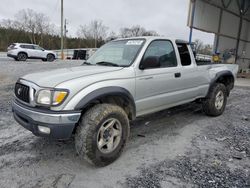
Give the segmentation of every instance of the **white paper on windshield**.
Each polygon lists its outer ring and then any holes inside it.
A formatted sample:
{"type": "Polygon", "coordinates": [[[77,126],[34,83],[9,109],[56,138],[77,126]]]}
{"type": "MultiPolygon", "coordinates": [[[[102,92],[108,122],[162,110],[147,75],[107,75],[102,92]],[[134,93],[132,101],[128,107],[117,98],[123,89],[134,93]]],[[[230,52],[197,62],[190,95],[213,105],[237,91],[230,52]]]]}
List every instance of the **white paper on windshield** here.
{"type": "Polygon", "coordinates": [[[141,45],[143,42],[143,40],[130,40],[125,44],[128,45],[141,45]]]}

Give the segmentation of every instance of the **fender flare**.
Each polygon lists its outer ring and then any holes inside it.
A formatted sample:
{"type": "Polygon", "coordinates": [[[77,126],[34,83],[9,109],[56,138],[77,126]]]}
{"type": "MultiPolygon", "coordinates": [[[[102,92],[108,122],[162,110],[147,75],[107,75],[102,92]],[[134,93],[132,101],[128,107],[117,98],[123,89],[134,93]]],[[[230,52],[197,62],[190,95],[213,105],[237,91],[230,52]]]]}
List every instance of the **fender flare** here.
{"type": "Polygon", "coordinates": [[[119,96],[125,99],[129,104],[131,116],[130,120],[131,119],[135,119],[136,115],[136,107],[134,99],[131,93],[127,90],[121,87],[111,86],[110,87],[106,87],[95,90],[88,94],[80,100],[76,106],[75,105],[75,110],[81,110],[88,106],[91,102],[96,100],[96,99],[111,95],[115,96],[119,96]]]}
{"type": "MultiPolygon", "coordinates": [[[[223,71],[216,73],[215,77],[212,79],[209,85],[209,87],[206,97],[207,98],[210,92],[212,87],[220,78],[225,76],[229,76],[233,78],[233,83],[232,87],[234,86],[234,83],[235,79],[232,73],[233,72],[231,72],[227,70],[223,71]]],[[[227,88],[228,92],[228,96],[229,95],[230,89],[231,89],[233,88],[227,88]]]]}

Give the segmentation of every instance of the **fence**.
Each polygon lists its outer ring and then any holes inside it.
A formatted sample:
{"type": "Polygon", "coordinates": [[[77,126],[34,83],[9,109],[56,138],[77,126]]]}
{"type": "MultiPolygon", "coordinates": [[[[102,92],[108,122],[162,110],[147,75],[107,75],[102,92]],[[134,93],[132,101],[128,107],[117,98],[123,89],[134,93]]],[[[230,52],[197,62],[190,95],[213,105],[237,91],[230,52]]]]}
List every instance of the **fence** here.
{"type": "MultiPolygon", "coordinates": [[[[70,58],[70,60],[73,56],[74,52],[74,50],[86,50],[87,54],[87,58],[91,56],[97,49],[98,48],[78,48],[76,49],[64,49],[64,55],[65,59],[70,58]]],[[[52,50],[57,54],[58,58],[62,57],[61,56],[61,50],[52,50]]]]}

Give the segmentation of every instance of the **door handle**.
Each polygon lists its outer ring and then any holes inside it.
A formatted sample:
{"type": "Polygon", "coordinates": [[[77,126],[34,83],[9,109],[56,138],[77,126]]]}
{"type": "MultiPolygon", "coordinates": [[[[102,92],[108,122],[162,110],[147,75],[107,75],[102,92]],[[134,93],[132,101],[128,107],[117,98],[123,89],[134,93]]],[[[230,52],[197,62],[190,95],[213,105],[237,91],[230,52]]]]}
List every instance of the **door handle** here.
{"type": "Polygon", "coordinates": [[[153,79],[153,77],[148,77],[144,78],[140,78],[140,80],[146,80],[153,79]]]}
{"type": "Polygon", "coordinates": [[[178,73],[173,74],[175,75],[175,78],[177,78],[181,77],[181,73],[180,72],[178,73]]]}

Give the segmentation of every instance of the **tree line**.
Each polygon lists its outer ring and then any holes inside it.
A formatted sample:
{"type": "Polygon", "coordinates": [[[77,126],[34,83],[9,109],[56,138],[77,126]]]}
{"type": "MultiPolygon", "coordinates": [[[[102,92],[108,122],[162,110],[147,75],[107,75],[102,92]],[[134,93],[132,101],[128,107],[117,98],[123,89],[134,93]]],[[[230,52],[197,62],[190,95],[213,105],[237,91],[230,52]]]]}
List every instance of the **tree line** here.
{"type": "MultiPolygon", "coordinates": [[[[4,19],[0,20],[0,51],[6,51],[6,48],[11,44],[16,42],[23,43],[28,43],[37,44],[47,49],[60,49],[60,35],[59,28],[54,24],[50,21],[49,17],[42,13],[38,13],[31,9],[24,9],[17,12],[13,19],[4,19]]],[[[120,37],[144,36],[155,35],[159,34],[155,31],[150,31],[138,25],[130,27],[121,28],[119,33],[111,32],[108,27],[100,20],[94,20],[89,23],[84,25],[79,26],[76,33],[76,37],[70,37],[66,36],[67,31],[64,31],[65,35],[65,39],[64,48],[98,48],[106,42],[120,37]]]]}

